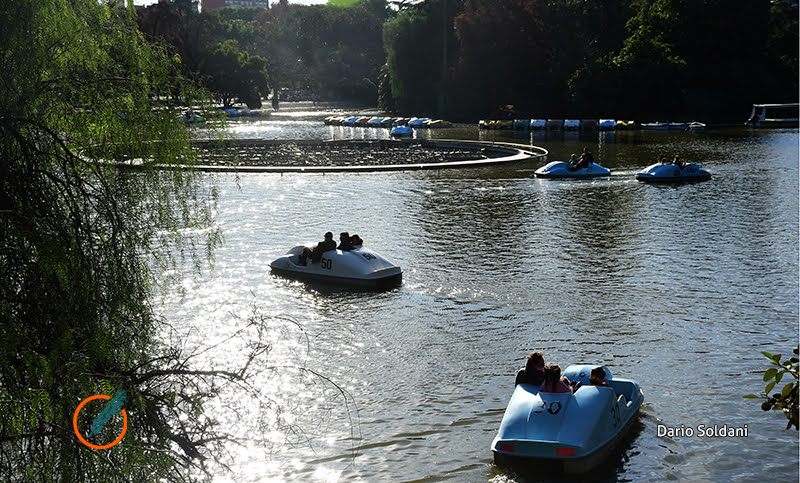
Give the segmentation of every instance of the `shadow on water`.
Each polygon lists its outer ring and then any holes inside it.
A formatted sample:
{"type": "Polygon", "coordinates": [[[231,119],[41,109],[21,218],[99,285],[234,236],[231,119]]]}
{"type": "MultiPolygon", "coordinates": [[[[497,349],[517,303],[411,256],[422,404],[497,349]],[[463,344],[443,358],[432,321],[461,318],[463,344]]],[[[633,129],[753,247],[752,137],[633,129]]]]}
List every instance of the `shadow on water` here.
{"type": "Polygon", "coordinates": [[[643,414],[639,413],[626,435],[612,452],[613,458],[609,458],[606,462],[583,474],[568,474],[546,463],[520,464],[509,467],[492,464],[491,481],[496,482],[509,480],[518,483],[548,483],[581,482],[606,483],[635,481],[630,476],[626,476],[626,469],[631,457],[636,455],[636,451],[634,443],[645,429],[645,425],[641,420],[643,414]]]}

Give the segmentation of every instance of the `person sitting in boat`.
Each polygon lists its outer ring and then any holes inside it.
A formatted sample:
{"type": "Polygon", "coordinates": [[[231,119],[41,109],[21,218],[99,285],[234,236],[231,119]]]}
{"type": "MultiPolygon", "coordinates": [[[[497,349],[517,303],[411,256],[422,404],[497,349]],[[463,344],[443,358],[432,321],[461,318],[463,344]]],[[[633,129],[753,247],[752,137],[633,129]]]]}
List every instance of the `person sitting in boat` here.
{"type": "Polygon", "coordinates": [[[679,156],[677,155],[675,155],[674,160],[673,158],[672,164],[678,166],[681,170],[684,166],[684,163],[680,161],[679,156]]]}
{"type": "Polygon", "coordinates": [[[311,257],[312,263],[319,263],[321,259],[323,253],[332,250],[336,250],[336,244],[333,238],[332,232],[326,232],[324,236],[324,240],[317,245],[312,252],[312,256],[311,257]]]}
{"type": "Polygon", "coordinates": [[[299,263],[305,266],[307,261],[310,257],[312,263],[319,263],[324,252],[331,250],[336,249],[336,244],[333,238],[332,232],[327,232],[324,236],[324,240],[316,245],[313,250],[309,249],[308,247],[304,247],[303,251],[299,257],[299,263]]]}
{"type": "Polygon", "coordinates": [[[350,238],[352,244],[354,248],[363,246],[364,242],[362,238],[357,234],[353,234],[350,238]]]}
{"type": "Polygon", "coordinates": [[[581,156],[573,166],[570,170],[575,171],[580,169],[587,168],[594,162],[592,153],[587,149],[589,148],[584,148],[583,152],[581,156]]]}
{"type": "Polygon", "coordinates": [[[570,158],[568,162],[569,163],[571,167],[575,167],[577,165],[578,161],[576,154],[571,154],[570,158]]]}
{"type": "Polygon", "coordinates": [[[340,241],[339,246],[336,248],[343,251],[349,251],[353,249],[353,245],[350,236],[348,232],[342,232],[340,235],[340,241]]]}
{"type": "Polygon", "coordinates": [[[534,351],[527,358],[525,367],[520,369],[517,373],[515,381],[515,386],[522,383],[536,385],[541,385],[544,380],[545,361],[541,352],[534,351]]]}
{"type": "Polygon", "coordinates": [[[609,386],[604,380],[606,376],[606,372],[603,368],[598,366],[592,369],[590,373],[589,381],[592,386],[609,386]]]}
{"type": "Polygon", "coordinates": [[[669,164],[670,164],[668,160],[666,155],[662,155],[659,159],[659,163],[664,165],[669,164]]]}
{"type": "Polygon", "coordinates": [[[561,369],[558,364],[550,363],[545,366],[544,375],[544,381],[541,386],[540,392],[557,393],[572,393],[573,391],[569,385],[561,377],[561,369]]]}

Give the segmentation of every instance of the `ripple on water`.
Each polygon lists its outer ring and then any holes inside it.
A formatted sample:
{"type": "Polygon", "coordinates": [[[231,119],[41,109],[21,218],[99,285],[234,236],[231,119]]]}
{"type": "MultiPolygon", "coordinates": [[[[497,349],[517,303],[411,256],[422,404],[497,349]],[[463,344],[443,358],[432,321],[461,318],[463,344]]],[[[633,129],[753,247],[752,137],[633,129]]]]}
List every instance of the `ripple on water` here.
{"type": "MultiPolygon", "coordinates": [[[[797,442],[779,413],[766,413],[740,395],[761,390],[765,361],[758,351],[788,351],[796,341],[798,313],[798,174],[797,133],[719,135],[708,134],[663,136],[635,132],[635,143],[622,134],[596,149],[616,172],[610,179],[572,182],[534,179],[530,171],[503,168],[440,172],[351,175],[208,175],[203,179],[219,188],[219,221],[227,242],[218,252],[215,269],[191,281],[184,300],[170,299],[164,311],[191,347],[230,337],[254,311],[274,319],[274,349],[261,364],[285,370],[263,372],[264,399],[244,408],[261,418],[239,423],[252,445],[236,454],[243,480],[311,480],[384,481],[388,480],[525,481],[521,476],[494,467],[489,447],[513,389],[513,377],[530,350],[543,350],[549,362],[603,362],[618,376],[639,380],[646,398],[633,439],[608,471],[595,474],[596,481],[730,481],[797,480],[797,442]],[[382,294],[327,290],[268,274],[268,263],[298,243],[317,242],[326,230],[357,232],[374,249],[404,268],[404,286],[382,294]],[[652,186],[633,181],[632,174],[663,150],[685,151],[715,174],[711,182],[674,186],[652,186]],[[657,437],[657,426],[748,425],[748,438],[657,437]],[[282,407],[296,433],[273,427],[278,415],[259,405],[266,400],[282,407]],[[302,366],[331,377],[344,394],[328,382],[303,373],[302,366]],[[259,422],[275,431],[258,438],[259,422]],[[791,175],[776,178],[776,167],[791,175]]],[[[288,117],[283,122],[239,126],[263,134],[327,137],[328,130],[288,117]]],[[[550,152],[572,152],[585,139],[547,139],[550,152]]],[[[241,346],[209,353],[210,361],[235,361],[241,346]]]]}

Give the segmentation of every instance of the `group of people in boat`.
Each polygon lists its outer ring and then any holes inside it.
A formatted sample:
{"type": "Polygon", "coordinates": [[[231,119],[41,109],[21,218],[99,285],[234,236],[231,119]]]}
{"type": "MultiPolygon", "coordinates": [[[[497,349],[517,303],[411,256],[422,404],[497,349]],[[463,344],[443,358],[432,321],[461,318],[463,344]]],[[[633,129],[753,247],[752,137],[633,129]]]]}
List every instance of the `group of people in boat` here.
{"type": "Polygon", "coordinates": [[[364,240],[357,234],[350,235],[347,231],[340,233],[339,244],[334,241],[332,232],[325,232],[323,241],[318,243],[313,249],[305,247],[302,253],[299,255],[298,260],[301,265],[306,265],[309,258],[312,263],[319,263],[323,254],[328,251],[335,250],[349,251],[363,246],[364,240]]]}
{"type": "MultiPolygon", "coordinates": [[[[524,384],[540,385],[540,392],[559,393],[573,393],[579,389],[583,384],[579,381],[569,381],[569,379],[561,376],[561,369],[559,365],[554,363],[545,364],[544,357],[541,352],[535,351],[528,356],[525,367],[521,368],[516,375],[515,385],[524,384]]],[[[606,376],[605,370],[599,366],[593,368],[590,373],[589,381],[592,386],[609,386],[604,380],[606,376]]]]}
{"type": "Polygon", "coordinates": [[[662,155],[659,159],[658,163],[664,165],[668,165],[670,164],[675,165],[682,169],[684,167],[685,163],[683,163],[680,159],[678,155],[675,155],[672,161],[668,161],[668,159],[666,155],[662,155]]]}
{"type": "Polygon", "coordinates": [[[570,166],[569,171],[577,171],[577,170],[589,167],[594,161],[592,153],[585,147],[582,154],[580,158],[576,158],[576,154],[572,154],[568,162],[569,162],[570,166]]]}

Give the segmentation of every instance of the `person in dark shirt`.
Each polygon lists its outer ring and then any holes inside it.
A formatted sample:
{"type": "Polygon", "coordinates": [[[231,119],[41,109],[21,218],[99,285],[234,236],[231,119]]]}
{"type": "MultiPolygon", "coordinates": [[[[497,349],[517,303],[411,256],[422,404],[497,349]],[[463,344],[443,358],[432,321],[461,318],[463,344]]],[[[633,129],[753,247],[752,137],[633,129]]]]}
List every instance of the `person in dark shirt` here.
{"type": "Polygon", "coordinates": [[[353,249],[353,244],[352,244],[350,236],[348,232],[342,232],[340,235],[340,241],[339,246],[336,248],[343,251],[349,251],[353,249]]]}
{"type": "Polygon", "coordinates": [[[528,356],[525,367],[520,369],[516,375],[515,384],[516,385],[523,383],[537,385],[541,385],[544,380],[544,373],[545,363],[542,353],[535,351],[528,356]]]}
{"type": "Polygon", "coordinates": [[[589,381],[592,386],[609,386],[604,380],[606,376],[606,372],[603,368],[598,366],[592,369],[590,373],[590,377],[589,381]]]}
{"type": "Polygon", "coordinates": [[[333,238],[332,232],[327,232],[324,236],[324,240],[316,245],[313,250],[309,249],[308,247],[304,247],[303,252],[299,255],[298,260],[300,265],[306,265],[308,259],[310,258],[313,263],[318,263],[320,260],[323,253],[330,250],[336,249],[336,244],[333,238]]]}
{"type": "Polygon", "coordinates": [[[323,253],[332,250],[336,250],[336,244],[333,238],[332,232],[327,232],[324,237],[323,241],[317,244],[317,245],[312,252],[311,258],[313,263],[318,263],[321,259],[323,253]]]}

